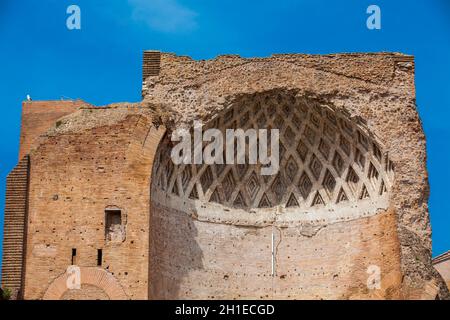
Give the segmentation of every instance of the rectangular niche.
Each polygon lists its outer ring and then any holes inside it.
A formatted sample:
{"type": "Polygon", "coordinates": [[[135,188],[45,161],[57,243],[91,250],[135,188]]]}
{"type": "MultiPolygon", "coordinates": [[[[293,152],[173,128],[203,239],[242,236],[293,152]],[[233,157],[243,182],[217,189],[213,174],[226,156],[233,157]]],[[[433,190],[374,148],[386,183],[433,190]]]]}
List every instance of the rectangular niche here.
{"type": "Polygon", "coordinates": [[[106,241],[117,242],[124,242],[126,235],[125,229],[124,218],[122,214],[122,210],[115,208],[106,208],[105,211],[105,237],[106,241]]]}

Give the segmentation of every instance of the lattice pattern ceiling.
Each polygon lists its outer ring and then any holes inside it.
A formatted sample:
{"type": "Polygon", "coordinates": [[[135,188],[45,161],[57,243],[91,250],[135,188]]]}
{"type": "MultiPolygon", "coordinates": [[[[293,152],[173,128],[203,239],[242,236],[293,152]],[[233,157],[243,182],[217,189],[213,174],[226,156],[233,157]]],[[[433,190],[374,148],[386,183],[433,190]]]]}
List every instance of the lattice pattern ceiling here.
{"type": "Polygon", "coordinates": [[[286,207],[296,207],[308,210],[312,207],[329,205],[346,202],[350,204],[365,199],[374,200],[389,191],[393,178],[393,165],[387,154],[368,133],[362,124],[350,119],[347,115],[328,106],[324,106],[312,100],[287,94],[270,94],[255,95],[241,99],[210,122],[205,128],[218,128],[224,133],[226,129],[241,128],[245,130],[249,128],[262,129],[278,128],[280,132],[280,171],[274,176],[261,176],[259,165],[174,165],[170,157],[170,143],[168,135],[164,138],[156,158],[153,175],[157,188],[181,198],[206,202],[215,202],[228,207],[247,209],[256,208],[268,208],[280,205],[286,207]]]}

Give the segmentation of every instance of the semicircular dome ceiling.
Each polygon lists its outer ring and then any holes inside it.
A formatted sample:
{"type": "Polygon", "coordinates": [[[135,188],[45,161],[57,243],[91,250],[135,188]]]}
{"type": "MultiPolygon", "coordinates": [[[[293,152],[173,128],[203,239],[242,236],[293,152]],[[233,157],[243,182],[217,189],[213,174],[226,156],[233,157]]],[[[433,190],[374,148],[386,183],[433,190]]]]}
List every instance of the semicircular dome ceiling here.
{"type": "Polygon", "coordinates": [[[364,208],[385,209],[387,205],[387,196],[393,181],[393,165],[387,153],[368,131],[362,121],[349,118],[346,112],[304,97],[298,97],[288,92],[267,92],[240,98],[204,126],[204,130],[217,127],[225,136],[225,129],[279,129],[280,137],[279,149],[280,159],[279,171],[276,175],[265,176],[260,174],[260,165],[241,164],[237,165],[174,165],[170,157],[170,148],[172,144],[168,134],[161,143],[155,162],[153,174],[153,188],[180,199],[191,202],[200,202],[203,206],[214,205],[254,212],[275,207],[298,212],[314,212],[319,210],[341,208],[354,208],[357,203],[368,203],[364,208]]]}

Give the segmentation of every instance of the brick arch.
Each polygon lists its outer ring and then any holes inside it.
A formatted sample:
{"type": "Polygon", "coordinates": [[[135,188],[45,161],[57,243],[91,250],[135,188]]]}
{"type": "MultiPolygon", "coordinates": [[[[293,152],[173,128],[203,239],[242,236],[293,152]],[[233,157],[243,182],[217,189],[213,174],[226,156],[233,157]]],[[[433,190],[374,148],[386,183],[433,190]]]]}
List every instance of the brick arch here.
{"type": "MultiPolygon", "coordinates": [[[[118,280],[110,273],[100,268],[92,267],[80,267],[81,275],[81,285],[90,285],[95,286],[103,290],[110,300],[127,300],[128,298],[118,280]]],[[[67,291],[68,289],[66,283],[69,274],[65,272],[55,279],[50,285],[43,296],[43,300],[60,300],[67,291]]]]}

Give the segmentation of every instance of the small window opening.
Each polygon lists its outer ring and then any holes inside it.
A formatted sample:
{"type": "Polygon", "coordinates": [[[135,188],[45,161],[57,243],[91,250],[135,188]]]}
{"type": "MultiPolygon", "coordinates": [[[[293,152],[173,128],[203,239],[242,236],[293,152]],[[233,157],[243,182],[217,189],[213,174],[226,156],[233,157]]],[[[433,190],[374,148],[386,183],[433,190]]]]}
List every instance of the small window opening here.
{"type": "Polygon", "coordinates": [[[71,263],[72,265],[76,265],[77,252],[76,248],[72,248],[72,252],[71,263]]]}
{"type": "Polygon", "coordinates": [[[102,264],[102,249],[98,249],[97,252],[97,266],[101,266],[102,264]]]}
{"type": "Polygon", "coordinates": [[[125,232],[124,228],[122,224],[122,213],[120,209],[105,209],[105,236],[106,240],[110,241],[114,241],[121,242],[125,240],[125,232]]]}

